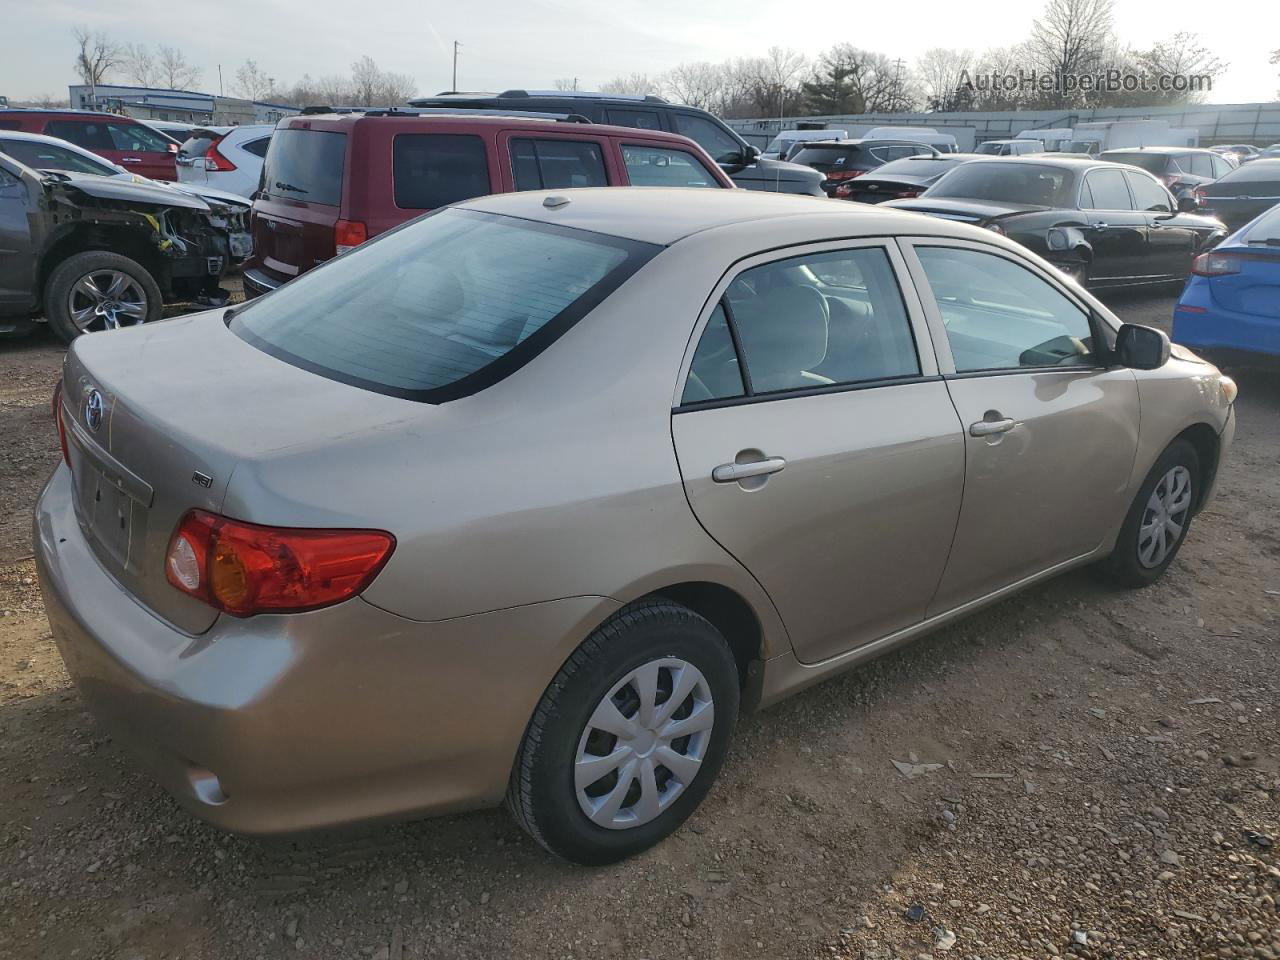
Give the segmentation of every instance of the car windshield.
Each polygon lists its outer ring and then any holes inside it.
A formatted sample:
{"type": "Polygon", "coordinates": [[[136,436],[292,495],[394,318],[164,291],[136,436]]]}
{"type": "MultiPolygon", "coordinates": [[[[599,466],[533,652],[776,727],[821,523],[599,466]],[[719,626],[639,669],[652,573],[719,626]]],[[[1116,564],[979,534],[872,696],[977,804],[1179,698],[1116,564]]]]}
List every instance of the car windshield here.
{"type": "Polygon", "coordinates": [[[1032,163],[1009,163],[998,161],[973,161],[958,166],[946,174],[927,191],[925,196],[932,198],[957,198],[1054,207],[1075,206],[1071,196],[1075,178],[1069,169],[1032,163]]]}
{"type": "Polygon", "coordinates": [[[596,233],[467,210],[448,209],[407,224],[234,312],[229,326],[235,333],[269,354],[323,376],[377,392],[427,402],[441,402],[470,394],[507,376],[553,342],[656,253],[656,246],[596,233]]]}
{"type": "Polygon", "coordinates": [[[113,176],[122,172],[117,167],[100,160],[91,159],[61,146],[33,141],[0,138],[0,151],[31,168],[41,170],[53,170],[104,176],[113,176]]]}
{"type": "Polygon", "coordinates": [[[1139,167],[1153,174],[1159,175],[1165,172],[1169,159],[1168,155],[1139,152],[1108,152],[1101,155],[1100,159],[1139,167]]]}
{"type": "Polygon", "coordinates": [[[1265,182],[1280,183],[1280,160],[1262,159],[1238,167],[1222,177],[1216,184],[1224,184],[1250,182],[1265,182]]]}
{"type": "Polygon", "coordinates": [[[975,153],[982,155],[1000,155],[1006,144],[999,142],[986,142],[976,146],[975,153]]]}
{"type": "Polygon", "coordinates": [[[1099,147],[1099,141],[1079,140],[1072,140],[1067,142],[1063,147],[1063,152],[1072,153],[1092,153],[1097,151],[1099,147]]]}

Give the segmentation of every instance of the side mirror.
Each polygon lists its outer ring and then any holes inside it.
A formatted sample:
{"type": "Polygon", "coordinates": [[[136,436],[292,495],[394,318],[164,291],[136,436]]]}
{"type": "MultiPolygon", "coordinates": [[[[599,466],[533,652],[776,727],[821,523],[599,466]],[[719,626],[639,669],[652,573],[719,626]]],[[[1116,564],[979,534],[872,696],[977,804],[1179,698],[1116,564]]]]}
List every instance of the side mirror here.
{"type": "Polygon", "coordinates": [[[752,145],[748,145],[745,155],[745,159],[747,163],[753,162],[760,157],[762,152],[759,148],[752,145]]]}
{"type": "Polygon", "coordinates": [[[1197,211],[1198,205],[1194,197],[1188,196],[1183,196],[1178,198],[1177,203],[1177,210],[1181,213],[1191,213],[1197,211]]]}
{"type": "Polygon", "coordinates": [[[1155,370],[1165,365],[1169,361],[1171,347],[1168,336],[1160,330],[1147,326],[1125,323],[1118,331],[1114,353],[1118,362],[1128,368],[1139,370],[1155,370]]]}

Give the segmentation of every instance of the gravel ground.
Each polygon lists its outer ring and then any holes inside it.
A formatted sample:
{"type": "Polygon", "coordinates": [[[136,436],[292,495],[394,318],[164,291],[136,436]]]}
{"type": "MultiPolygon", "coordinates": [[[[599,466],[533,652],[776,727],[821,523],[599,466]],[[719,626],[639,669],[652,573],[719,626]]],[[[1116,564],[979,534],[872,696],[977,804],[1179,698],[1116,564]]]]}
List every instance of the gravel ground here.
{"type": "MultiPolygon", "coordinates": [[[[544,856],[501,812],[271,840],[234,838],[196,822],[140,775],[83,710],[50,640],[29,557],[29,509],[58,452],[48,409],[61,352],[50,339],[0,344],[0,836],[0,957],[141,958],[682,958],[1047,958],[1280,958],[1280,873],[1274,841],[1280,834],[1280,658],[1280,378],[1241,373],[1238,436],[1214,505],[1197,520],[1179,560],[1159,584],[1138,594],[1104,591],[1084,573],[1067,575],[743,722],[717,788],[685,828],[661,847],[621,865],[589,871],[544,856]]],[[[1169,297],[1129,297],[1113,304],[1124,319],[1164,324],[1173,305],[1169,297]]]]}

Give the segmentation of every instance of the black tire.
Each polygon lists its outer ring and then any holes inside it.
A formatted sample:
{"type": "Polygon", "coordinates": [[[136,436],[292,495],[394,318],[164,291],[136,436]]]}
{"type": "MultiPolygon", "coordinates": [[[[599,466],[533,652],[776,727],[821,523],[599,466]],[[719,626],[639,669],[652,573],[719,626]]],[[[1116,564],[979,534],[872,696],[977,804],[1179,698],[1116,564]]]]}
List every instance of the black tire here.
{"type": "Polygon", "coordinates": [[[1189,531],[1193,515],[1201,493],[1202,472],[1199,458],[1194,447],[1187,440],[1175,440],[1159,457],[1139,489],[1122,525],[1114,552],[1105,560],[1094,566],[1095,573],[1105,582],[1124,588],[1138,588],[1147,586],[1159,579],[1175,558],[1189,531]],[[1153,492],[1162,479],[1177,467],[1184,467],[1190,475],[1190,505],[1175,541],[1160,562],[1152,566],[1145,565],[1140,556],[1140,532],[1153,492]]]}
{"type": "Polygon", "coordinates": [[[135,260],[122,255],[99,250],[94,250],[73,255],[57,266],[48,278],[44,294],[45,315],[51,329],[67,345],[83,332],[71,318],[68,299],[73,286],[87,275],[98,271],[113,270],[126,274],[138,283],[146,297],[146,312],[142,322],[152,322],[160,319],[163,311],[162,295],[158,285],[149,271],[135,260]]]}
{"type": "Polygon", "coordinates": [[[726,753],[739,708],[739,677],[734,658],[722,634],[702,616],[672,601],[657,599],[637,602],[617,612],[580,645],[554,678],[535,710],[516,758],[506,800],[515,819],[542,847],[565,860],[586,865],[610,864],[649,848],[675,831],[709,792],[726,753]],[[597,706],[629,672],[660,658],[677,658],[698,668],[710,689],[715,718],[699,770],[661,813],[647,823],[624,829],[608,829],[589,820],[580,803],[574,781],[574,766],[580,741],[597,706]]]}

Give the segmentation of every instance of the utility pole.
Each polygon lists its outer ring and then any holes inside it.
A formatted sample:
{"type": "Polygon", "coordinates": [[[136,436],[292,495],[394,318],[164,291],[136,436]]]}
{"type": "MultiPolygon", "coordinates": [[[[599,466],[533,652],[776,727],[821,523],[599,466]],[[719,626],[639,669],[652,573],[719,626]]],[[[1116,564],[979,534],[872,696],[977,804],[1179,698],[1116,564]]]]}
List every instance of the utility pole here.
{"type": "Polygon", "coordinates": [[[219,97],[224,96],[223,82],[221,65],[219,62],[217,69],[218,69],[219,91],[219,97]]]}
{"type": "Polygon", "coordinates": [[[451,92],[458,93],[457,80],[457,64],[458,52],[460,47],[460,43],[456,39],[453,43],[453,62],[452,79],[451,92]]]}
{"type": "Polygon", "coordinates": [[[893,108],[893,112],[899,111],[902,107],[902,76],[903,60],[899,57],[895,62],[894,97],[893,108]]]}

